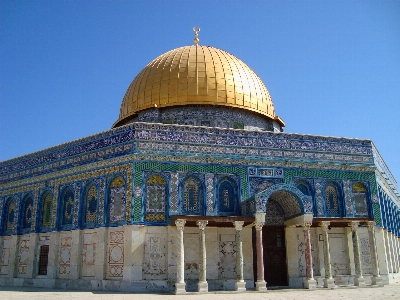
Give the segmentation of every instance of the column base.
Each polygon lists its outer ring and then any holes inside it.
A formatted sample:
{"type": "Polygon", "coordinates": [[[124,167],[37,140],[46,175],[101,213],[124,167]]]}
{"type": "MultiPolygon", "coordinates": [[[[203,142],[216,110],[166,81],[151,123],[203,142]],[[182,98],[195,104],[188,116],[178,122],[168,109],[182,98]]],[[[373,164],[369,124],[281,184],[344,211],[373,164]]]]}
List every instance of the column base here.
{"type": "Polygon", "coordinates": [[[246,282],[244,281],[236,281],[235,284],[235,290],[239,292],[245,292],[246,290],[246,282]]]}
{"type": "Polygon", "coordinates": [[[317,285],[316,279],[315,281],[312,277],[312,279],[305,279],[304,283],[304,287],[307,289],[316,289],[317,285]]]}
{"type": "Polygon", "coordinates": [[[266,283],[263,279],[262,281],[256,281],[255,286],[255,290],[258,291],[267,291],[266,283]]]}
{"type": "Polygon", "coordinates": [[[363,277],[361,277],[355,276],[354,280],[354,284],[355,286],[364,287],[366,286],[365,282],[365,278],[363,277]]]}
{"type": "Polygon", "coordinates": [[[185,294],[186,292],[186,287],[185,289],[186,283],[184,282],[182,283],[175,283],[175,294],[185,294]]]}
{"type": "Polygon", "coordinates": [[[333,278],[326,278],[323,280],[324,284],[324,288],[332,289],[336,287],[335,283],[333,278]]]}
{"type": "Polygon", "coordinates": [[[380,277],[376,276],[373,276],[371,279],[371,284],[374,286],[378,286],[383,287],[384,285],[381,277],[379,276],[380,277]]]}
{"type": "Polygon", "coordinates": [[[198,282],[197,287],[198,285],[198,290],[196,290],[200,293],[207,293],[208,291],[208,285],[207,281],[201,281],[203,282],[198,282]]]}

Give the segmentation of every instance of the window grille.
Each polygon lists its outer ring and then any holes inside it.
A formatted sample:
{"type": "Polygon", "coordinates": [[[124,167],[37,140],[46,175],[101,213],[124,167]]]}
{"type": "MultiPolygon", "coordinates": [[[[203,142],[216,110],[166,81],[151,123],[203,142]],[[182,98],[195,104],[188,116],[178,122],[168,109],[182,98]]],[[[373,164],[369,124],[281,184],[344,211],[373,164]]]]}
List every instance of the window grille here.
{"type": "Polygon", "coordinates": [[[49,245],[42,245],[44,246],[40,246],[39,262],[39,266],[38,275],[47,275],[48,257],[49,249],[49,245]]]}

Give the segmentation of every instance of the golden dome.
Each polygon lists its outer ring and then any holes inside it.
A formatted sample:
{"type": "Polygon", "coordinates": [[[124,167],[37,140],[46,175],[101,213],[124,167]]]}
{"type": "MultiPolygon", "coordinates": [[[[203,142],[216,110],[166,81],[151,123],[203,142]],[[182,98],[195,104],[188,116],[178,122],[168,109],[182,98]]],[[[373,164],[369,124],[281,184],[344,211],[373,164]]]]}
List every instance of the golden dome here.
{"type": "Polygon", "coordinates": [[[277,121],[284,126],[283,121],[275,115],[274,106],[270,94],[261,79],[241,60],[227,52],[210,46],[193,45],[178,48],[165,53],[150,62],[135,78],[130,85],[124,97],[120,110],[119,118],[113,127],[125,124],[141,110],[155,107],[159,108],[186,105],[214,105],[241,108],[255,112],[277,121]]]}

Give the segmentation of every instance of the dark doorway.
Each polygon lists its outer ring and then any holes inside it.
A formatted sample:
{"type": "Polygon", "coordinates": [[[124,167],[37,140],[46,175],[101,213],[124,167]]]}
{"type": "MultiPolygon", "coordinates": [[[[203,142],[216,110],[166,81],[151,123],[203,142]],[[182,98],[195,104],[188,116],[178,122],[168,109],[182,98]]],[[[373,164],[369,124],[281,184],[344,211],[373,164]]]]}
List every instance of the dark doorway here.
{"type": "MultiPolygon", "coordinates": [[[[264,265],[264,278],[267,283],[267,286],[288,286],[286,257],[285,234],[283,226],[263,226],[263,243],[264,265]]],[[[256,280],[256,253],[255,234],[255,230],[253,230],[253,246],[254,252],[253,256],[254,266],[254,274],[256,280]]]]}
{"type": "Polygon", "coordinates": [[[38,275],[47,275],[48,258],[49,250],[49,245],[42,245],[44,246],[40,246],[39,261],[39,266],[38,275]]]}

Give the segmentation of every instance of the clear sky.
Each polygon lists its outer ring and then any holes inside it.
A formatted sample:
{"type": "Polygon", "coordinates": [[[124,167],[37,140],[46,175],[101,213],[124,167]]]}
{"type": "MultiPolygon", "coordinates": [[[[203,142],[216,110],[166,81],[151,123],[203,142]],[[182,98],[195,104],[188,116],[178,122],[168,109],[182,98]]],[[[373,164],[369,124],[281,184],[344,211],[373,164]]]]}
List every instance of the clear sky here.
{"type": "Polygon", "coordinates": [[[30,153],[109,129],[118,117],[120,105],[126,89],[139,71],[151,60],[169,50],[193,43],[192,26],[201,26],[200,44],[213,46],[230,52],[248,64],[262,79],[271,93],[277,114],[286,122],[285,132],[372,139],[395,177],[400,180],[400,1],[245,1],[180,1],[176,0],[144,1],[20,1],[1,0],[0,5],[0,161],[30,153]]]}

